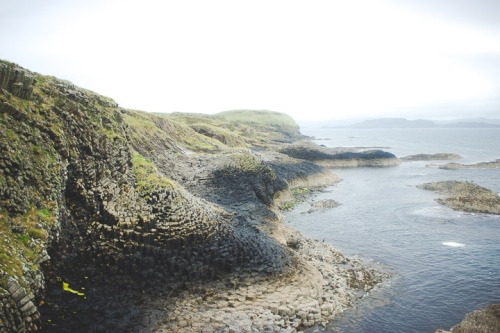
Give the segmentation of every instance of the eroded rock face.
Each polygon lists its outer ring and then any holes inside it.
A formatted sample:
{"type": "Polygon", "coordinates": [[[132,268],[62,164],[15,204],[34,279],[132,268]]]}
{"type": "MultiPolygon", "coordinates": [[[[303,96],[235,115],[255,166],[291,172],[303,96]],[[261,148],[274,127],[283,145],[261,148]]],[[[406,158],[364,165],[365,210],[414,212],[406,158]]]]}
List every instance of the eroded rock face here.
{"type": "Polygon", "coordinates": [[[460,210],[468,212],[472,212],[492,214],[500,214],[500,197],[497,193],[470,182],[446,181],[442,182],[427,183],[417,186],[422,189],[434,191],[447,197],[443,199],[437,199],[437,202],[456,210],[460,210]]]}

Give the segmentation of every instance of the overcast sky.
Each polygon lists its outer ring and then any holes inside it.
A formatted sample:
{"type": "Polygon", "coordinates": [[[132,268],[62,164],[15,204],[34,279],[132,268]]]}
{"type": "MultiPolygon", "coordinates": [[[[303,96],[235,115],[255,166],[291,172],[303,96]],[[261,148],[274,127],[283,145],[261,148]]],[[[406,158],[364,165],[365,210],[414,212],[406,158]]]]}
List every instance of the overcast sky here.
{"type": "Polygon", "coordinates": [[[114,99],[123,107],[158,112],[193,112],[212,113],[233,109],[267,109],[286,113],[299,120],[339,119],[357,117],[381,117],[434,118],[479,116],[500,117],[500,0],[280,0],[187,0],[169,1],[83,0],[0,0],[0,57],[42,74],[53,75],[114,99]]]}

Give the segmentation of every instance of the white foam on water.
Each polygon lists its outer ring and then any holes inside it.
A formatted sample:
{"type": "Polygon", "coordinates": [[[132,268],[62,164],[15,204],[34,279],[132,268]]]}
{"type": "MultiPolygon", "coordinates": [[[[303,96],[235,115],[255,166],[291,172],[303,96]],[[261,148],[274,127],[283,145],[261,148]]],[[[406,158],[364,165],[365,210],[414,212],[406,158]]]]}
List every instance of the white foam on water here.
{"type": "Polygon", "coordinates": [[[465,245],[466,244],[455,242],[442,242],[443,245],[453,247],[464,247],[465,245]]]}

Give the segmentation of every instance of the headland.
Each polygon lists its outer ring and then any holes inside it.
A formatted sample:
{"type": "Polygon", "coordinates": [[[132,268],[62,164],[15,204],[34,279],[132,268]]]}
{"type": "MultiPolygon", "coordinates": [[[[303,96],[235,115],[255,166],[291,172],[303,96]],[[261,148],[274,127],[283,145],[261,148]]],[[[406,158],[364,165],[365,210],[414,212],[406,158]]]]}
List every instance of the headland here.
{"type": "Polygon", "coordinates": [[[322,188],[340,180],[323,165],[394,165],[400,161],[391,154],[379,151],[347,154],[320,154],[321,148],[308,145],[311,154],[297,155],[296,141],[304,139],[293,119],[283,114],[269,111],[238,110],[211,115],[191,114],[155,114],[122,108],[113,100],[59,79],[34,73],[6,61],[0,61],[0,262],[0,332],[133,331],[241,331],[262,330],[291,332],[329,321],[386,278],[386,274],[344,255],[330,245],[309,239],[284,225],[279,205],[293,199],[292,190],[300,188],[322,188]]]}

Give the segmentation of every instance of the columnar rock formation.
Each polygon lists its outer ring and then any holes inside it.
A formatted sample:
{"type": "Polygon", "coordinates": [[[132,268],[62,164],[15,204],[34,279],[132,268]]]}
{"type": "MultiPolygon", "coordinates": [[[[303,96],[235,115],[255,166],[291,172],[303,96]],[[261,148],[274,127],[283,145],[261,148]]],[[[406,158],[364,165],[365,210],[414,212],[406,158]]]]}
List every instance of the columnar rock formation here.
{"type": "Polygon", "coordinates": [[[12,66],[8,64],[0,62],[0,89],[4,89],[8,91],[15,96],[24,99],[30,99],[33,91],[34,75],[20,68],[12,66]]]}
{"type": "MultiPolygon", "coordinates": [[[[310,326],[324,321],[348,306],[358,290],[367,291],[384,276],[353,261],[352,268],[328,268],[350,261],[339,254],[326,263],[311,264],[307,261],[311,253],[334,253],[323,245],[308,240],[283,228],[276,206],[278,197],[298,185],[318,186],[331,184],[339,179],[318,165],[277,152],[277,147],[300,136],[293,121],[277,113],[257,113],[249,124],[248,111],[196,118],[173,115],[154,115],[120,108],[114,101],[60,80],[30,72],[8,62],[0,62],[0,246],[0,332],[15,332],[43,330],[54,332],[79,329],[88,331],[160,329],[162,320],[172,327],[183,326],[171,314],[178,310],[171,306],[182,299],[190,300],[179,291],[204,290],[202,298],[210,299],[209,287],[213,282],[220,290],[250,283],[275,284],[284,287],[267,293],[277,298],[283,291],[292,292],[288,284],[299,288],[304,279],[296,273],[298,268],[311,269],[316,282],[303,288],[303,300],[309,302],[316,301],[312,318],[307,312],[304,319],[283,321],[282,329],[310,326]],[[269,117],[280,123],[278,127],[268,122],[269,117]]],[[[262,313],[272,312],[277,322],[296,310],[292,302],[287,310],[262,307],[262,313]]]]}

